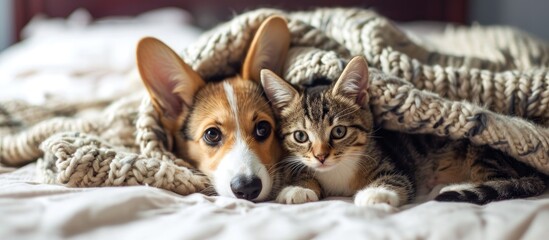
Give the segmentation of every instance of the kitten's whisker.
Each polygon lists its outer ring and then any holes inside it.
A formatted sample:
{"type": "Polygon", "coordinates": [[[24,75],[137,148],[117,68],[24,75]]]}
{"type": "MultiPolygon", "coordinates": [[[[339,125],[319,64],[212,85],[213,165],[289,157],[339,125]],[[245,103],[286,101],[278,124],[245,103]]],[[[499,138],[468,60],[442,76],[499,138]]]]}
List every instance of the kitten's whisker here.
{"type": "Polygon", "coordinates": [[[367,158],[371,160],[375,160],[372,156],[367,154],[361,153],[347,153],[345,154],[341,157],[352,156],[356,156],[363,157],[367,158]]]}
{"type": "Polygon", "coordinates": [[[372,134],[368,134],[366,135],[368,139],[382,139],[383,137],[382,136],[372,135],[374,134],[370,135],[372,134]]]}
{"type": "Polygon", "coordinates": [[[378,127],[372,130],[371,134],[375,134],[376,133],[380,130],[382,129],[382,128],[378,126],[378,127]]]}
{"type": "Polygon", "coordinates": [[[304,165],[301,160],[300,160],[298,156],[296,160],[295,158],[290,161],[287,161],[287,165],[285,166],[287,170],[288,170],[291,175],[294,175],[300,172],[300,170],[303,166],[301,165],[304,165]]]}

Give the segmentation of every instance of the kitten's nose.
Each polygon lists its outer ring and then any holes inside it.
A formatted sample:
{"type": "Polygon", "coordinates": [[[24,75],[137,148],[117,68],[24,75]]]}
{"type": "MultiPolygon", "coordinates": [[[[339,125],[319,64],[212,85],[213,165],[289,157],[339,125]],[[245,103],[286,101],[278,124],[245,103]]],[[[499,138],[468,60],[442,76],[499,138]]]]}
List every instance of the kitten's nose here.
{"type": "Polygon", "coordinates": [[[324,163],[326,159],[329,154],[325,153],[319,153],[321,154],[316,154],[314,155],[317,160],[321,163],[323,164],[324,163]]]}
{"type": "Polygon", "coordinates": [[[230,186],[232,191],[236,197],[241,199],[252,200],[258,197],[262,189],[262,184],[261,180],[256,176],[245,176],[241,175],[234,177],[231,181],[230,186]]]}

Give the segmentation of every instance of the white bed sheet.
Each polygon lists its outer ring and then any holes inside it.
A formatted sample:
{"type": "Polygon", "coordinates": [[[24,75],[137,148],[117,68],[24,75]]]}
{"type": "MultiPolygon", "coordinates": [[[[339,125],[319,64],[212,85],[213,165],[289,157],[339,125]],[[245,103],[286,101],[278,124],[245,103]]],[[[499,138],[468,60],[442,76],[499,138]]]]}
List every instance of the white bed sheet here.
{"type": "Polygon", "coordinates": [[[34,183],[35,164],[31,164],[11,173],[0,175],[0,239],[210,239],[404,239],[547,239],[549,218],[549,201],[547,194],[538,200],[515,200],[492,203],[485,206],[461,203],[447,203],[429,202],[417,205],[408,205],[397,213],[388,213],[377,209],[356,207],[346,198],[290,206],[273,203],[253,203],[242,200],[220,197],[210,197],[199,194],[182,196],[163,190],[145,186],[133,187],[73,189],[60,186],[34,183]]]}

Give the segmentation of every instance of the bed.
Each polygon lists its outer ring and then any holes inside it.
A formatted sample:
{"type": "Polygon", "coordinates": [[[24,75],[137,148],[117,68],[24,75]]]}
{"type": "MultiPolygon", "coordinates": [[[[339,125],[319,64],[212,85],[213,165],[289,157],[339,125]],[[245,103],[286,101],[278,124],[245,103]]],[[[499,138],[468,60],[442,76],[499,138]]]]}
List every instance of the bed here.
{"type": "MultiPolygon", "coordinates": [[[[549,194],[534,198],[497,202],[482,206],[463,203],[443,203],[421,200],[405,206],[397,212],[388,212],[381,209],[355,207],[349,198],[332,198],[314,203],[290,206],[273,203],[253,203],[243,200],[197,194],[183,196],[164,190],[147,186],[88,188],[75,188],[39,183],[36,179],[36,164],[32,163],[19,168],[0,167],[0,239],[95,239],[99,238],[126,239],[325,239],[343,238],[356,239],[545,239],[547,234],[546,224],[549,220],[549,194]]],[[[49,101],[76,101],[102,99],[109,100],[128,93],[142,91],[140,84],[134,77],[134,51],[136,40],[145,35],[154,35],[175,49],[182,49],[197,40],[202,31],[191,24],[192,15],[180,9],[168,8],[145,13],[135,17],[94,19],[86,10],[78,10],[66,18],[36,18],[24,28],[24,40],[0,54],[0,100],[16,98],[37,104],[49,101]]],[[[420,39],[417,26],[403,25],[406,32],[420,39]]]]}

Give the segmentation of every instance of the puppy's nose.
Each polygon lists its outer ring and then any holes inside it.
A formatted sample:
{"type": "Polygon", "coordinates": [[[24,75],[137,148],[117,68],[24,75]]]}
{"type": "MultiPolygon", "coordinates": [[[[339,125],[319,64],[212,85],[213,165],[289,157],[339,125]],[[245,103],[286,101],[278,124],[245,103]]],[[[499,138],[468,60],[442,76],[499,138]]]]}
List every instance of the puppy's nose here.
{"type": "Polygon", "coordinates": [[[252,200],[258,197],[262,189],[262,184],[261,180],[256,176],[241,176],[243,175],[232,178],[230,186],[232,191],[236,197],[241,199],[252,200]]]}

